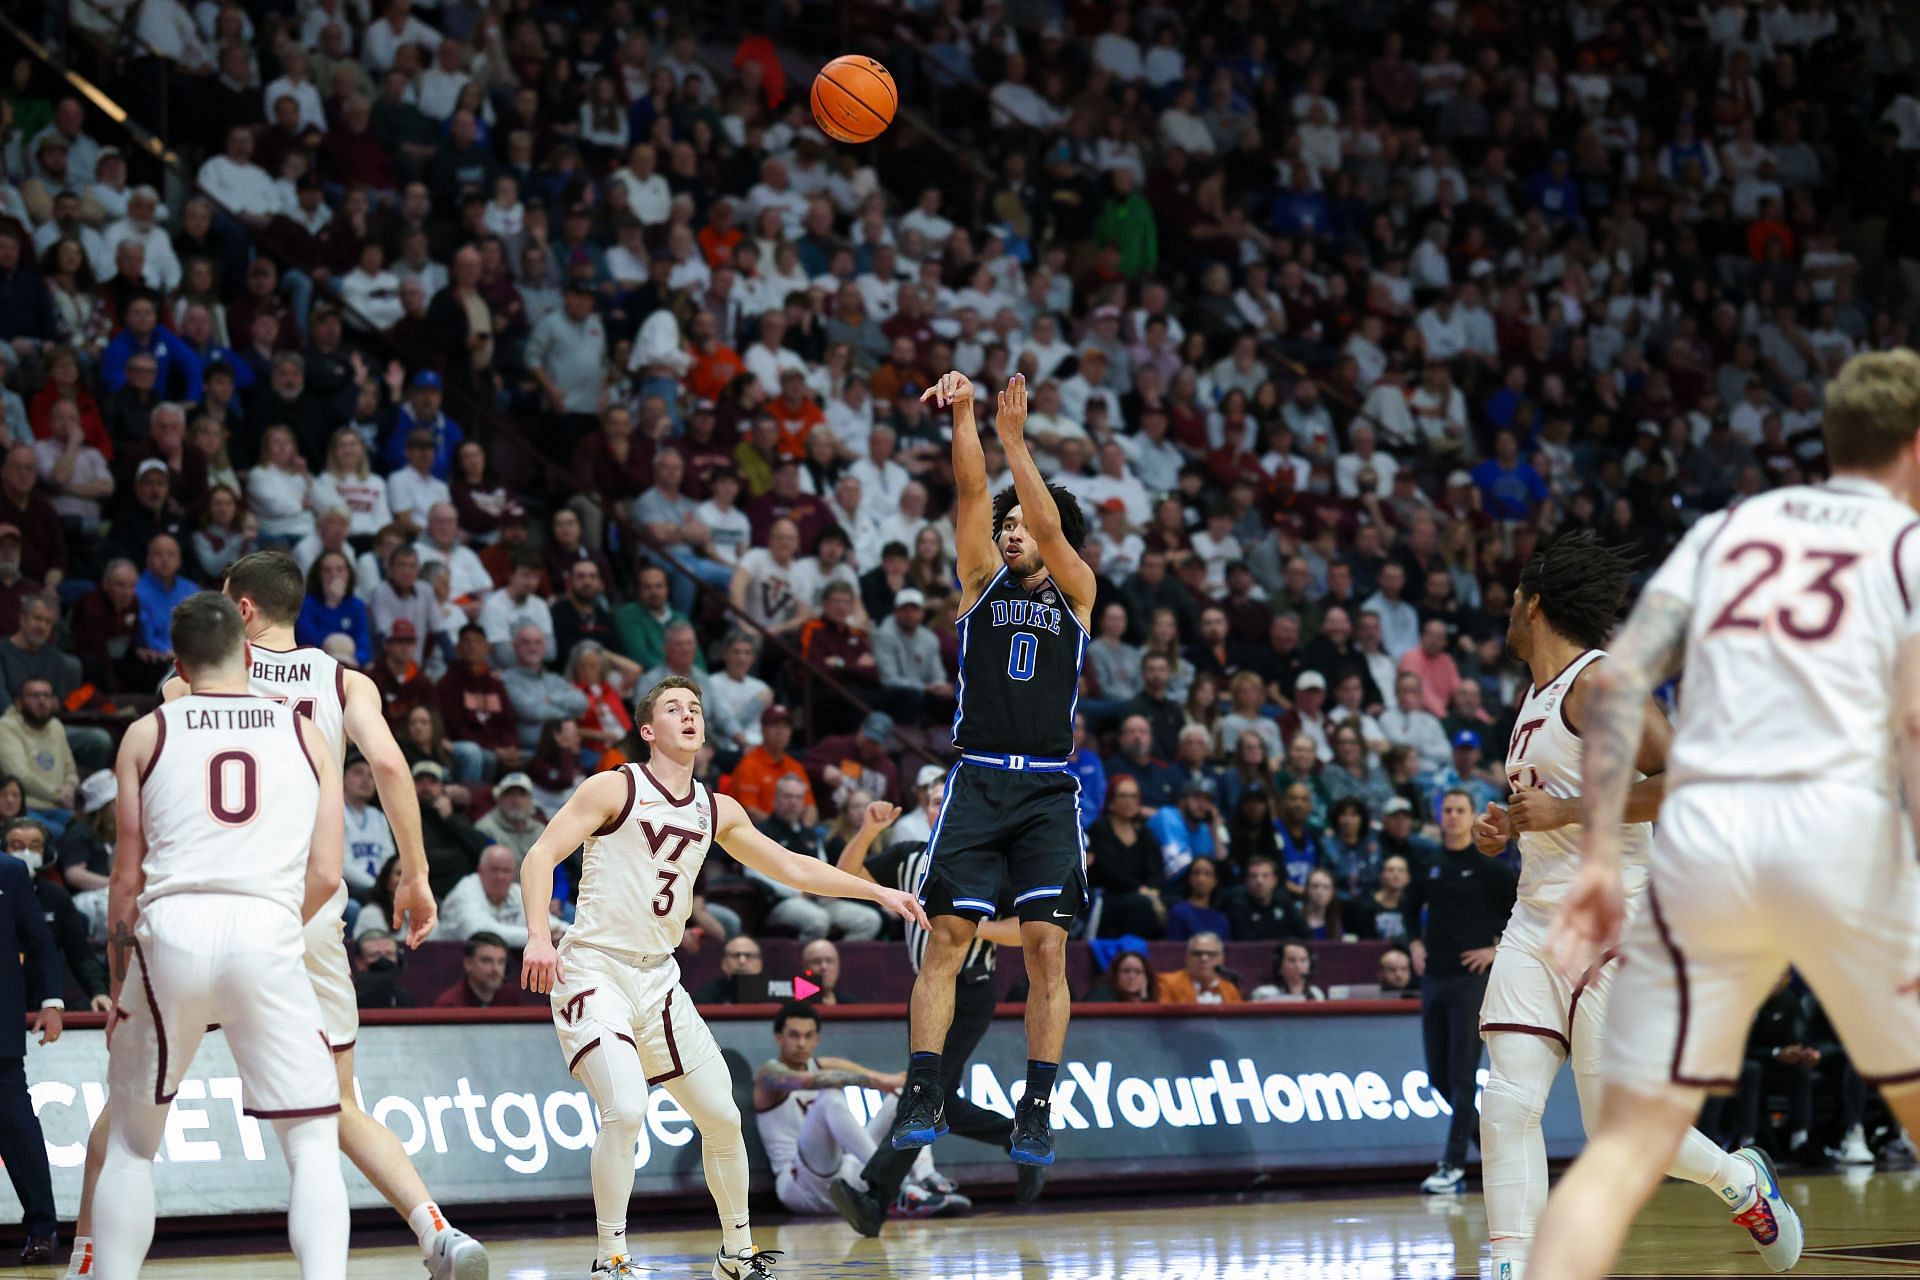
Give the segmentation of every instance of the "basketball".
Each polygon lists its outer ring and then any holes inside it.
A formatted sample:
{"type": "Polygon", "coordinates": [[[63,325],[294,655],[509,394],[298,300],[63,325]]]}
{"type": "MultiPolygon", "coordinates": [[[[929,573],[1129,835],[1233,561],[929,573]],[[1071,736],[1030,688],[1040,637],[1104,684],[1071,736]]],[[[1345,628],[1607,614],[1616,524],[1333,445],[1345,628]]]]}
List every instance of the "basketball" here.
{"type": "Polygon", "coordinates": [[[850,54],[837,57],[821,69],[811,87],[812,114],[820,128],[835,140],[848,143],[864,143],[875,139],[892,123],[898,104],[898,93],[892,77],[882,64],[868,57],[850,54]]]}

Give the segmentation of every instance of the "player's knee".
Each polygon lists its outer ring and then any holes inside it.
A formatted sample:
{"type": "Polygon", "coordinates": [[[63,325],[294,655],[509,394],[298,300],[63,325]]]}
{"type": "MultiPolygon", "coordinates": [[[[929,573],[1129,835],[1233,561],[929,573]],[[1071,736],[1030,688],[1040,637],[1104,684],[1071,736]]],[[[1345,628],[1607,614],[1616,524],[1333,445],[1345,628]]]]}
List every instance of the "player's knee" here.
{"type": "Polygon", "coordinates": [[[1022,951],[1031,977],[1062,978],[1066,971],[1067,948],[1067,935],[1063,930],[1047,925],[1036,925],[1022,930],[1022,951]]]}
{"type": "Polygon", "coordinates": [[[1516,1137],[1538,1122],[1543,1114],[1547,1098],[1545,1092],[1513,1079],[1495,1074],[1490,1077],[1483,1091],[1480,1103],[1482,1140],[1484,1147],[1490,1141],[1516,1137]]]}
{"type": "Polygon", "coordinates": [[[643,1091],[632,1097],[625,1091],[615,1090],[610,1097],[600,1100],[598,1104],[599,1119],[603,1131],[636,1140],[646,1121],[647,1102],[643,1091]]]}
{"type": "Polygon", "coordinates": [[[725,1137],[737,1136],[741,1126],[741,1116],[736,1103],[730,1097],[723,1101],[715,1100],[690,1113],[704,1141],[713,1141],[725,1137]]]}

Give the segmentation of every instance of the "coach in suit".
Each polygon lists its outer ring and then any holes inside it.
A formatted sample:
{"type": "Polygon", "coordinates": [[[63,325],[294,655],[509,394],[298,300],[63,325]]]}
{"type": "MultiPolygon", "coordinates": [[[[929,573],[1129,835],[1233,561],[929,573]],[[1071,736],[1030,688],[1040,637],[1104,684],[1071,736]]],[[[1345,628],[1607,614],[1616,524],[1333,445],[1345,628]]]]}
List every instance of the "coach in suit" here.
{"type": "Polygon", "coordinates": [[[30,1100],[24,1066],[27,1043],[24,1025],[28,1009],[34,1010],[34,1027],[43,1045],[58,1039],[62,1031],[61,969],[27,865],[17,858],[0,854],[0,1154],[23,1208],[27,1240],[21,1255],[22,1265],[51,1262],[57,1224],[50,1172],[42,1131],[30,1100]]]}

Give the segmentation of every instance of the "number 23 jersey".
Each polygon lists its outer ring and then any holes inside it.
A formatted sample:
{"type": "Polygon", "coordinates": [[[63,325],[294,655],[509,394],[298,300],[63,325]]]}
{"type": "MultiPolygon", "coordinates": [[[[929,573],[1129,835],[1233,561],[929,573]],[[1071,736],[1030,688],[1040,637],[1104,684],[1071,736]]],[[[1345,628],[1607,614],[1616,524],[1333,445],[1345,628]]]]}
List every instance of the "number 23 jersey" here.
{"type": "Polygon", "coordinates": [[[1819,486],[1795,486],[1766,493],[1697,523],[1646,587],[1690,605],[1679,714],[1668,766],[1668,791],[1696,782],[1821,780],[1856,785],[1891,799],[1896,793],[1894,662],[1902,640],[1920,630],[1920,537],[1911,536],[1920,518],[1883,486],[1857,477],[1840,477],[1819,486]]]}
{"type": "Polygon", "coordinates": [[[713,794],[698,780],[690,781],[687,795],[671,796],[645,764],[627,764],[620,769],[627,783],[627,803],[618,816],[586,841],[575,922],[561,948],[583,945],[617,955],[644,957],[672,955],[682,939],[691,908],[694,885],[712,843],[715,812],[713,794]]]}

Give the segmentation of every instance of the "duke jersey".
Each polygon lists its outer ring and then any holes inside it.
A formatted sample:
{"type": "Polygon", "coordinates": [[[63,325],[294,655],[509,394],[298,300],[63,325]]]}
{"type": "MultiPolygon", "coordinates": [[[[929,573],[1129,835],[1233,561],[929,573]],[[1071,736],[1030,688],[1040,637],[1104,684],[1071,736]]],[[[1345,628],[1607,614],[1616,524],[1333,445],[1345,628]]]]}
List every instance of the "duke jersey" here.
{"type": "Polygon", "coordinates": [[[157,734],[153,754],[141,778],[142,827],[145,840],[143,909],[157,899],[176,893],[228,893],[261,897],[287,907],[298,918],[304,901],[306,869],[319,798],[318,770],[299,731],[295,712],[287,705],[249,694],[190,694],[156,707],[157,734]]]}
{"type": "Polygon", "coordinates": [[[620,956],[642,958],[672,955],[681,941],[692,906],[693,887],[710,848],[716,815],[713,794],[700,782],[690,780],[688,794],[677,798],[668,793],[645,764],[622,766],[628,800],[619,815],[585,842],[575,922],[563,941],[560,953],[580,944],[620,956]]]}
{"type": "Polygon", "coordinates": [[[960,662],[952,743],[964,751],[1064,759],[1072,754],[1074,713],[1088,636],[1062,592],[1049,577],[1031,594],[1003,565],[976,603],[959,622],[960,662]]]}
{"type": "Polygon", "coordinates": [[[344,759],[346,740],[344,724],[345,670],[338,661],[317,647],[303,646],[283,651],[264,648],[256,644],[250,646],[250,689],[254,694],[286,703],[298,713],[314,721],[339,762],[344,759]]]}
{"type": "Polygon", "coordinates": [[[1679,714],[1668,766],[1668,793],[1696,782],[1836,781],[1870,789],[1891,800],[1898,790],[1894,664],[1900,642],[1920,629],[1914,591],[1920,584],[1920,539],[1908,537],[1920,524],[1913,510],[1882,486],[1859,477],[1841,477],[1817,486],[1795,486],[1766,493],[1698,522],[1648,584],[1647,593],[1671,596],[1690,606],[1679,714]]]}
{"type": "MultiPolygon", "coordinates": [[[[809,1089],[788,1091],[774,1107],[757,1113],[757,1125],[770,1167],[778,1173],[795,1167],[798,1162],[798,1141],[805,1117],[820,1091],[809,1089]]],[[[817,1060],[809,1059],[805,1069],[810,1073],[818,1070],[817,1060]]],[[[835,1171],[829,1170],[819,1176],[831,1176],[835,1171]]]]}
{"type": "MultiPolygon", "coordinates": [[[[1561,799],[1581,795],[1582,740],[1566,719],[1565,700],[1580,675],[1607,654],[1595,648],[1582,654],[1543,687],[1529,690],[1521,702],[1507,751],[1506,768],[1510,786],[1536,788],[1561,799]]],[[[1578,870],[1582,827],[1578,823],[1551,831],[1521,833],[1517,840],[1522,860],[1517,902],[1549,909],[1561,901],[1578,870]]],[[[1647,882],[1652,823],[1627,824],[1622,833],[1623,880],[1629,897],[1638,893],[1647,882]]]]}

